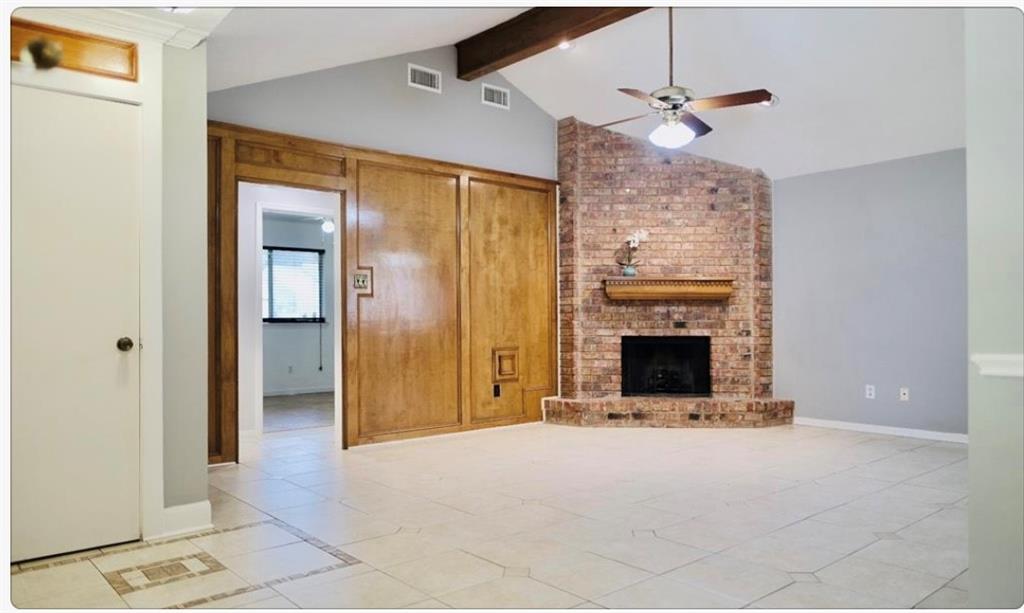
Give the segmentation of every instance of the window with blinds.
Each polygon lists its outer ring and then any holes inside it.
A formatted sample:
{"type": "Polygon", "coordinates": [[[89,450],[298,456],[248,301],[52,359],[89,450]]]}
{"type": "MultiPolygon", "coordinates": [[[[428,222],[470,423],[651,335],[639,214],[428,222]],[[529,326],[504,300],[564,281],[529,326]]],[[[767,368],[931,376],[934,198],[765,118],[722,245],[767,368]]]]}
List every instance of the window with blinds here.
{"type": "Polygon", "coordinates": [[[263,296],[262,313],[263,321],[272,323],[287,322],[300,322],[323,323],[323,264],[324,250],[283,247],[263,247],[262,272],[263,296]]]}

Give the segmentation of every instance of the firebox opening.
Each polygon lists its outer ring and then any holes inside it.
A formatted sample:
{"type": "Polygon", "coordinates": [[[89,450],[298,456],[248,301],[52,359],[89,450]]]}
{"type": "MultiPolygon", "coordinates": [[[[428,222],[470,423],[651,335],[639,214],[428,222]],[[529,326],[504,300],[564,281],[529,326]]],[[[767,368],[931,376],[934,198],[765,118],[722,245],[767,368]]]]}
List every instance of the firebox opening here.
{"type": "Polygon", "coordinates": [[[622,340],[621,360],[622,366],[622,381],[621,392],[623,396],[662,395],[685,396],[711,396],[710,349],[710,336],[675,336],[661,337],[639,336],[624,336],[622,340]]]}

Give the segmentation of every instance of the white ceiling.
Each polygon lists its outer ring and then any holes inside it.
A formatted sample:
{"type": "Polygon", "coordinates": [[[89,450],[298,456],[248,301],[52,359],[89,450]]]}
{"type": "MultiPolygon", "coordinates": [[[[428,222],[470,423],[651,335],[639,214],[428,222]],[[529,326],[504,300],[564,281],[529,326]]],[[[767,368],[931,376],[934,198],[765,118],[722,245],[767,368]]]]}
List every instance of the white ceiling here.
{"type": "MultiPolygon", "coordinates": [[[[959,9],[799,9],[676,9],[676,81],[703,96],[765,87],[778,95],[782,102],[773,108],[754,106],[704,112],[700,115],[715,130],[686,148],[692,153],[763,170],[774,179],[910,156],[964,146],[963,12],[959,9]]],[[[667,10],[653,9],[578,39],[570,51],[553,49],[500,71],[504,76],[555,118],[573,116],[596,125],[645,112],[647,106],[616,91],[619,86],[650,91],[667,84],[667,10]]],[[[654,117],[612,128],[642,138],[658,124],[654,117]]]]}
{"type": "Polygon", "coordinates": [[[208,89],[212,91],[312,71],[452,44],[513,17],[526,9],[517,8],[236,8],[223,20],[208,40],[208,89]]]}

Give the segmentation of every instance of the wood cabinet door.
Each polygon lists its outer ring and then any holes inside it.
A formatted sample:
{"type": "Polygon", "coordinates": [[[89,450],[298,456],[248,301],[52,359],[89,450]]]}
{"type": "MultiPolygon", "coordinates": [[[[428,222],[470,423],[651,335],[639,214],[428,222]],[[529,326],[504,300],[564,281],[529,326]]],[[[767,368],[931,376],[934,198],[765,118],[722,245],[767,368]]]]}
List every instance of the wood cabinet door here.
{"type": "Polygon", "coordinates": [[[554,393],[553,343],[554,271],[551,243],[552,192],[492,181],[470,179],[468,200],[469,268],[468,306],[470,357],[469,415],[471,423],[477,426],[496,421],[511,422],[537,420],[541,417],[541,398],[554,393]]]}
{"type": "Polygon", "coordinates": [[[349,212],[350,242],[353,222],[355,259],[349,274],[350,330],[353,334],[346,385],[353,386],[348,400],[357,406],[348,414],[358,420],[350,443],[399,438],[403,432],[459,427],[459,303],[459,179],[458,175],[359,161],[357,171],[357,197],[349,212]],[[363,291],[352,287],[352,273],[369,275],[370,287],[363,291]]]}

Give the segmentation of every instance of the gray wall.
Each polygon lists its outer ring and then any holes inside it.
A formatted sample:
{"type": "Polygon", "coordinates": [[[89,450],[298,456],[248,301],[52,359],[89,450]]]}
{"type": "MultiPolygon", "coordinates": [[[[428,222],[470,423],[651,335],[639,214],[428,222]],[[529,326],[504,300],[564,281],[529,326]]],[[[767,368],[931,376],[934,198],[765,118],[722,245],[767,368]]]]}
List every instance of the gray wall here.
{"type": "MultiPolygon", "coordinates": [[[[1024,42],[1024,19],[1019,9],[979,9],[966,11],[965,38],[968,229],[969,345],[971,354],[1024,354],[1024,179],[1020,173],[1024,165],[1024,42]]],[[[970,443],[969,456],[969,606],[979,608],[1020,607],[1024,598],[1024,382],[1020,377],[982,376],[971,366],[969,384],[970,443]]]]}
{"type": "Polygon", "coordinates": [[[556,178],[556,121],[496,73],[468,83],[455,77],[455,47],[443,47],[299,75],[210,93],[208,99],[210,119],[320,139],[360,147],[371,148],[547,178],[556,178]],[[409,62],[442,71],[442,91],[441,95],[407,86],[407,66],[409,62]],[[481,81],[511,89],[511,110],[503,110],[481,104],[481,81]]]}
{"type": "Polygon", "coordinates": [[[966,341],[966,218],[964,153],[962,149],[785,179],[774,183],[774,292],[775,394],[796,401],[796,416],[953,433],[967,432],[966,341]],[[910,387],[910,401],[898,401],[899,387],[910,387]],[[876,400],[865,399],[865,384],[876,386],[876,400]]]}
{"type": "Polygon", "coordinates": [[[207,496],[207,262],[206,125],[206,46],[202,45],[190,51],[166,46],[163,53],[163,214],[162,218],[163,280],[163,313],[164,485],[165,507],[206,500],[207,496]]]}
{"type": "Polygon", "coordinates": [[[263,245],[324,249],[323,292],[323,311],[327,323],[322,325],[306,323],[263,323],[263,395],[276,395],[330,391],[334,389],[334,362],[333,358],[334,340],[333,240],[335,235],[322,233],[320,221],[301,218],[282,219],[278,216],[263,214],[263,245]],[[321,350],[323,358],[323,369],[319,370],[321,350]]]}

